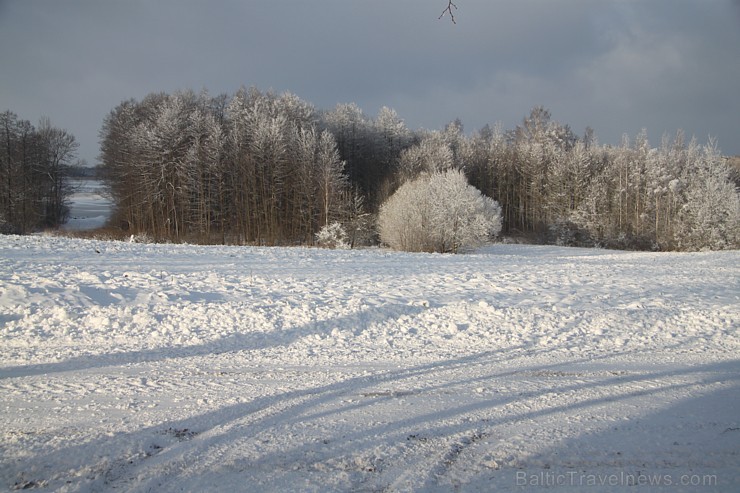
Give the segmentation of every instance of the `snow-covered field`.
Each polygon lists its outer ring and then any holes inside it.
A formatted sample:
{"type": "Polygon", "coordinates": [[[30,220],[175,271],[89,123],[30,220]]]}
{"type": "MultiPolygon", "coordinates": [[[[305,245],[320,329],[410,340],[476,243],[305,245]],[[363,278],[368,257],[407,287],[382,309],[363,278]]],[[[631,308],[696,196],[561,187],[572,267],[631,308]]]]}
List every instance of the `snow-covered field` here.
{"type": "Polygon", "coordinates": [[[496,244],[475,254],[453,256],[365,251],[129,244],[48,237],[0,236],[0,488],[48,491],[740,491],[740,252],[657,254],[496,244]]]}

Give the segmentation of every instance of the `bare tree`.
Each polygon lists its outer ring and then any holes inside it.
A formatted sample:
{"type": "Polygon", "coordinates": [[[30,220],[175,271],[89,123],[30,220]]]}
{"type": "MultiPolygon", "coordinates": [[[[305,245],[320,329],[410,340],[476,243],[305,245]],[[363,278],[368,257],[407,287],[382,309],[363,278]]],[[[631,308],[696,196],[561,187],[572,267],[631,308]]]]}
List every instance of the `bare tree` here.
{"type": "Polygon", "coordinates": [[[71,192],[68,180],[69,167],[76,157],[76,152],[79,146],[74,136],[65,130],[53,127],[48,118],[42,118],[38,131],[38,135],[41,148],[39,156],[40,171],[46,176],[46,188],[44,197],[46,226],[57,227],[66,221],[69,211],[67,204],[67,199],[71,192]]]}
{"type": "Polygon", "coordinates": [[[74,137],[65,130],[53,127],[48,118],[43,118],[37,130],[27,121],[21,120],[13,113],[6,111],[0,115],[0,231],[26,233],[42,227],[56,227],[65,221],[68,211],[66,201],[71,191],[69,184],[69,169],[75,158],[78,145],[74,137]]]}

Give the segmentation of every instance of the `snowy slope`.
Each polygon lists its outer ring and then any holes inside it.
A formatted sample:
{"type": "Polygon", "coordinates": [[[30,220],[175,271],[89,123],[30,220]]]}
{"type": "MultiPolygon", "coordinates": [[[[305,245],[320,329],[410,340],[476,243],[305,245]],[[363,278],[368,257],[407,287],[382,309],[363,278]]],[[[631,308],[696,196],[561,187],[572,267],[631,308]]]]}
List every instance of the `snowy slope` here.
{"type": "Polygon", "coordinates": [[[697,491],[740,491],[740,252],[658,254],[498,244],[471,255],[434,255],[365,251],[129,244],[46,237],[0,236],[0,438],[0,486],[12,489],[33,488],[39,491],[314,491],[634,491],[697,491]]]}

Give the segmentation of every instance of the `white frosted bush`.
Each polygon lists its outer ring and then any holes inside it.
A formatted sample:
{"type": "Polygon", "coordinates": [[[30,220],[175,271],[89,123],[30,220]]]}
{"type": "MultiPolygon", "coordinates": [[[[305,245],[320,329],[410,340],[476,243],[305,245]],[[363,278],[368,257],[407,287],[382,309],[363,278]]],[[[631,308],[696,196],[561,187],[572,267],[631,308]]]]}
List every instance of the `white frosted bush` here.
{"type": "Polygon", "coordinates": [[[501,231],[501,209],[497,202],[483,195],[475,188],[469,185],[463,173],[457,169],[430,174],[426,174],[401,186],[381,207],[378,219],[378,225],[381,241],[392,248],[405,251],[456,252],[481,245],[501,231]]]}
{"type": "Polygon", "coordinates": [[[341,224],[337,222],[333,222],[324,226],[316,235],[316,241],[319,246],[326,248],[341,249],[349,249],[348,236],[345,230],[341,224]]]}

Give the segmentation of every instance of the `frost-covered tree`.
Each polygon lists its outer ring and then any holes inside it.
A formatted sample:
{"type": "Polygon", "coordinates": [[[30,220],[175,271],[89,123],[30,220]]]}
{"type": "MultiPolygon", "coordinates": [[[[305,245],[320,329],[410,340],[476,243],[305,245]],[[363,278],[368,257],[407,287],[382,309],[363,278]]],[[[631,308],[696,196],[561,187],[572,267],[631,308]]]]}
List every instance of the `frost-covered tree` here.
{"type": "Polygon", "coordinates": [[[348,187],[348,180],[344,172],[344,162],[340,160],[334,138],[327,130],[320,134],[317,144],[316,157],[316,185],[319,196],[319,224],[323,227],[343,216],[346,208],[344,201],[347,197],[348,187]]]}
{"type": "Polygon", "coordinates": [[[740,248],[740,193],[729,177],[729,168],[714,144],[710,143],[704,147],[699,161],[685,177],[687,184],[685,192],[685,203],[679,213],[679,222],[676,233],[679,247],[685,250],[697,250],[708,249],[715,250],[740,248]]]}
{"type": "Polygon", "coordinates": [[[438,251],[446,251],[457,252],[461,249],[476,247],[497,235],[501,229],[501,209],[497,203],[470,185],[461,170],[449,170],[443,173],[432,174],[428,183],[429,193],[431,198],[430,205],[431,217],[434,222],[432,230],[432,239],[438,251]]]}
{"type": "Polygon", "coordinates": [[[334,136],[340,159],[346,163],[345,170],[351,182],[360,188],[365,195],[369,195],[373,190],[377,189],[377,170],[374,161],[375,129],[372,122],[355,103],[339,104],[332,110],[323,113],[320,126],[328,131],[334,136]]]}
{"type": "Polygon", "coordinates": [[[348,236],[342,225],[338,222],[334,222],[323,226],[316,235],[316,242],[318,246],[326,248],[337,249],[346,249],[350,247],[348,240],[348,236]]]}
{"type": "Polygon", "coordinates": [[[337,105],[333,110],[323,113],[319,126],[334,135],[341,160],[345,162],[345,171],[349,178],[351,185],[359,189],[365,197],[368,210],[375,212],[394,187],[392,182],[396,162],[400,153],[414,142],[414,135],[408,129],[403,121],[393,109],[382,107],[375,119],[368,118],[355,103],[337,105]]]}
{"type": "Polygon", "coordinates": [[[385,168],[389,169],[402,150],[408,147],[412,139],[412,134],[395,110],[384,106],[380,109],[374,122],[374,126],[379,138],[378,149],[379,147],[379,164],[385,168]]]}
{"type": "Polygon", "coordinates": [[[400,156],[398,163],[398,170],[403,180],[408,180],[412,179],[423,173],[428,173],[441,172],[452,168],[454,164],[454,156],[452,151],[442,138],[440,132],[435,132],[423,138],[419,144],[403,151],[400,156]]]}
{"type": "Polygon", "coordinates": [[[463,173],[459,170],[448,170],[423,175],[402,185],[382,206],[379,213],[378,224],[381,241],[395,249],[409,251],[450,252],[456,253],[464,249],[476,247],[498,234],[501,229],[501,210],[496,202],[469,185],[463,173]]]}
{"type": "Polygon", "coordinates": [[[373,243],[376,237],[374,216],[366,211],[365,204],[365,198],[356,187],[350,193],[347,203],[347,212],[344,219],[344,227],[347,232],[350,249],[358,245],[369,245],[373,243]]]}
{"type": "Polygon", "coordinates": [[[397,250],[408,251],[433,251],[429,231],[431,227],[431,220],[429,210],[429,199],[427,187],[428,175],[407,182],[382,204],[379,211],[377,225],[380,238],[382,242],[397,250]]]}

